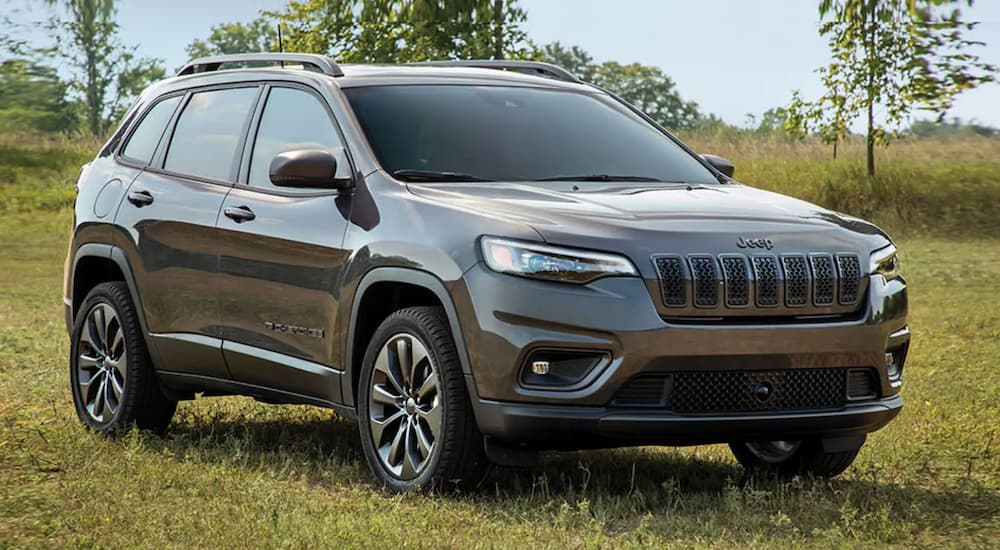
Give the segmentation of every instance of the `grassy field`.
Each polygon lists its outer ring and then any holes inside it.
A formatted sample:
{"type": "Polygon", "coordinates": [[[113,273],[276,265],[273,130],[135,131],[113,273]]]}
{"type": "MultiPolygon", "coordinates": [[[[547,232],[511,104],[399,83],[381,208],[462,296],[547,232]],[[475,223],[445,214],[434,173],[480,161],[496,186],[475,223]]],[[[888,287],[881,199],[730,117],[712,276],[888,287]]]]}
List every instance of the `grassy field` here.
{"type": "Polygon", "coordinates": [[[781,482],[744,476],[723,446],[676,449],[649,448],[555,455],[535,470],[492,469],[475,492],[442,496],[388,496],[375,488],[360,453],[356,425],[327,411],[304,407],[273,407],[238,398],[206,399],[183,403],[166,438],[137,432],[113,441],[81,429],[72,410],[60,294],[61,270],[71,218],[69,180],[93,143],[75,145],[57,139],[28,146],[0,136],[0,547],[117,547],[246,546],[287,547],[620,547],[636,545],[675,547],[741,547],[1000,546],[1000,240],[987,236],[1000,226],[999,146],[995,143],[906,145],[895,150],[884,182],[872,185],[857,177],[856,151],[834,165],[820,148],[799,144],[717,143],[707,136],[695,145],[732,157],[746,180],[760,185],[766,172],[773,175],[767,186],[823,202],[823,196],[848,201],[834,190],[857,190],[856,202],[876,189],[895,209],[871,216],[903,233],[899,243],[911,292],[913,343],[904,386],[905,409],[897,421],[872,436],[855,465],[838,480],[781,482]],[[963,216],[971,216],[975,230],[962,231],[963,216]],[[908,173],[925,179],[904,183],[908,173]]]}

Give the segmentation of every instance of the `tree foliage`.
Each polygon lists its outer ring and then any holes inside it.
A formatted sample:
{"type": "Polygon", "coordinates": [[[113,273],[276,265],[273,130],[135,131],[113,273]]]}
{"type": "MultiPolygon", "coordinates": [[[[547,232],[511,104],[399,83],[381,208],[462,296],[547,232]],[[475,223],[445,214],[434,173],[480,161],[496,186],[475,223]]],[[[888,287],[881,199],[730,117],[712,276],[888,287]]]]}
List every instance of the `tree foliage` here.
{"type": "Polygon", "coordinates": [[[0,13],[0,129],[18,131],[28,129],[46,132],[71,130],[76,122],[75,113],[68,99],[68,84],[61,79],[54,68],[41,62],[42,58],[47,60],[53,52],[51,48],[40,48],[27,39],[31,27],[52,23],[43,21],[14,21],[13,14],[23,17],[23,13],[0,13]]]}
{"type": "Polygon", "coordinates": [[[696,103],[683,100],[676,90],[673,80],[657,67],[648,66],[637,63],[623,64],[612,61],[596,64],[590,55],[578,46],[566,47],[555,41],[542,47],[537,56],[543,60],[566,68],[584,80],[593,83],[618,95],[644,112],[665,127],[674,130],[687,129],[699,126],[703,118],[696,103]]]}
{"type": "Polygon", "coordinates": [[[995,79],[996,67],[981,62],[971,49],[983,44],[964,37],[977,23],[964,21],[956,4],[972,4],[971,0],[821,0],[819,8],[821,20],[820,34],[828,38],[833,60],[820,70],[826,94],[817,100],[807,101],[796,95],[790,108],[789,126],[800,132],[811,130],[818,132],[824,140],[835,144],[845,136],[851,123],[862,115],[866,121],[867,167],[869,177],[875,176],[874,148],[877,143],[886,143],[915,110],[927,110],[942,118],[960,92],[995,79]]]}
{"type": "Polygon", "coordinates": [[[113,121],[120,117],[127,101],[142,90],[149,82],[163,78],[166,73],[158,60],[138,56],[133,53],[136,48],[130,48],[122,44],[118,36],[118,25],[115,20],[116,8],[114,0],[48,0],[54,4],[59,4],[65,12],[65,18],[57,22],[54,29],[61,32],[58,50],[75,75],[71,88],[82,97],[83,117],[87,129],[94,134],[103,134],[113,121]]]}
{"type": "Polygon", "coordinates": [[[7,130],[31,129],[46,132],[66,131],[73,128],[76,121],[73,110],[67,99],[68,85],[59,78],[55,69],[29,59],[11,59],[0,62],[0,128],[7,130]]]}
{"type": "Polygon", "coordinates": [[[522,57],[527,51],[526,36],[521,27],[526,13],[512,0],[363,0],[292,0],[282,11],[269,12],[265,15],[283,25],[284,48],[289,51],[323,53],[345,63],[396,63],[437,59],[456,59],[522,57]]]}
{"type": "Polygon", "coordinates": [[[195,39],[185,49],[190,58],[196,58],[217,55],[253,52],[267,52],[276,50],[278,38],[275,24],[267,18],[261,17],[247,23],[227,23],[213,26],[208,37],[204,39],[195,39]]]}

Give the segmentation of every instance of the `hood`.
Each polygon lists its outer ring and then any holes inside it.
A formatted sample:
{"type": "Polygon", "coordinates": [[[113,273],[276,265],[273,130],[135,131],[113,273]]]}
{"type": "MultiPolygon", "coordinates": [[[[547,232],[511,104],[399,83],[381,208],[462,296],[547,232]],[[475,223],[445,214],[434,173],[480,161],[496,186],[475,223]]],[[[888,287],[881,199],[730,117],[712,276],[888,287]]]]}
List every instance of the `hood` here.
{"type": "Polygon", "coordinates": [[[879,228],[865,221],[828,210],[804,201],[740,184],[710,185],[658,184],[622,184],[551,182],[532,184],[489,183],[454,183],[410,184],[410,191],[423,198],[491,216],[527,223],[546,241],[555,244],[629,253],[640,265],[642,257],[660,253],[704,253],[747,252],[738,240],[765,239],[772,244],[771,252],[854,252],[864,255],[889,243],[888,237],[879,228]]]}

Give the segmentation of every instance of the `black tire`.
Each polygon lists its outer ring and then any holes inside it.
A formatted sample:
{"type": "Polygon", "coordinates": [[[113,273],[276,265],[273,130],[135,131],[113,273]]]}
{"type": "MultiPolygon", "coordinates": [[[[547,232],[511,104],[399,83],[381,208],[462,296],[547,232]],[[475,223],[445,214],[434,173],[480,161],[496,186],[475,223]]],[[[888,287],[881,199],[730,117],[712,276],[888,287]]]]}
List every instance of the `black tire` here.
{"type": "MultiPolygon", "coordinates": [[[[434,307],[412,307],[397,311],[383,321],[371,339],[363,361],[357,393],[359,421],[363,451],[370,467],[381,485],[393,492],[440,490],[473,485],[479,478],[483,452],[483,439],[476,426],[454,340],[444,310],[434,307]],[[411,399],[407,399],[406,381],[394,403],[378,402],[374,396],[376,389],[397,392],[384,367],[393,363],[390,356],[396,352],[397,373],[403,380],[416,381],[422,371],[425,381],[436,373],[436,396],[422,403],[415,389],[411,391],[413,410],[408,410],[411,399]],[[393,471],[394,465],[390,464],[395,442],[403,446],[400,471],[393,471]],[[425,447],[413,447],[415,454],[410,456],[411,445],[418,446],[417,429],[425,442],[432,441],[426,456],[421,455],[425,447]],[[437,411],[440,417],[436,434],[429,428],[429,411],[437,411]],[[373,435],[376,417],[385,420],[377,445],[373,435]],[[404,355],[411,366],[409,375],[401,375],[404,355]],[[376,363],[384,349],[386,354],[380,370],[376,363]],[[416,354],[425,352],[427,360],[414,360],[416,354]],[[401,414],[397,425],[388,419],[401,414]],[[399,344],[410,352],[401,354],[399,344]],[[399,398],[405,399],[405,405],[399,405],[399,398]],[[413,467],[406,469],[406,459],[413,467]],[[413,422],[413,428],[403,422],[413,422]]],[[[412,387],[420,382],[409,382],[412,387]]]]}
{"type": "Polygon", "coordinates": [[[747,470],[754,473],[762,473],[787,478],[798,476],[810,476],[824,478],[836,477],[851,465],[859,453],[861,445],[851,449],[833,452],[824,451],[822,441],[817,439],[797,441],[797,447],[785,456],[762,457],[760,450],[755,451],[751,446],[765,444],[771,442],[730,442],[730,447],[737,461],[747,470]]]}
{"type": "Polygon", "coordinates": [[[162,433],[169,423],[176,409],[177,401],[168,398],[161,389],[148,353],[140,324],[127,285],[122,281],[100,283],[90,291],[78,310],[72,333],[70,351],[70,372],[71,390],[77,415],[84,425],[100,433],[113,434],[125,432],[133,426],[162,433]],[[104,326],[105,351],[97,350],[102,344],[93,345],[92,341],[101,341],[101,332],[94,333],[90,330],[101,325],[99,319],[108,319],[104,326]],[[80,382],[84,376],[89,381],[85,391],[80,382]],[[101,358],[97,362],[90,358],[101,358]]]}

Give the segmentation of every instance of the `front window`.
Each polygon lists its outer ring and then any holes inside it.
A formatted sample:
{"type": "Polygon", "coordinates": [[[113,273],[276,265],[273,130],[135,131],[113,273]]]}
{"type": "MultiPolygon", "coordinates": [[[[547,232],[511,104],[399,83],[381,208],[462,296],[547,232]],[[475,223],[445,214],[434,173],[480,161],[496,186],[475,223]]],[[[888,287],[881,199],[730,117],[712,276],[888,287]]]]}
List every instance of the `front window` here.
{"type": "Polygon", "coordinates": [[[391,85],[349,88],[344,91],[384,169],[402,179],[421,174],[424,179],[472,179],[500,181],[530,181],[586,179],[710,184],[719,182],[710,171],[678,145],[621,104],[601,94],[510,86],[426,85],[391,85]]]}

